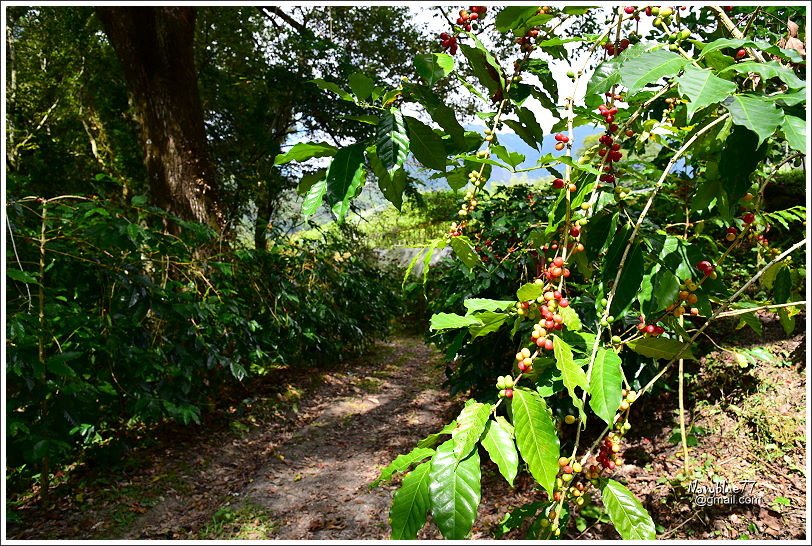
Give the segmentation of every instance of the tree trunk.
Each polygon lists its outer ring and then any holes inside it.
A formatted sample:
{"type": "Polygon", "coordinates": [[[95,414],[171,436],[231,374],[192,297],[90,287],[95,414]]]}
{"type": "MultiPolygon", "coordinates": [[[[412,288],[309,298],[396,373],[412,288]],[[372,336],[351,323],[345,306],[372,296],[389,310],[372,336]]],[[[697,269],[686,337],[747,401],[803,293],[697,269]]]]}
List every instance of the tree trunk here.
{"type": "Polygon", "coordinates": [[[219,205],[215,171],[208,150],[194,60],[194,34],[196,11],[191,7],[98,7],[97,13],[120,62],[139,120],[151,195],[154,203],[181,218],[207,224],[220,231],[224,229],[225,219],[219,205]]]}

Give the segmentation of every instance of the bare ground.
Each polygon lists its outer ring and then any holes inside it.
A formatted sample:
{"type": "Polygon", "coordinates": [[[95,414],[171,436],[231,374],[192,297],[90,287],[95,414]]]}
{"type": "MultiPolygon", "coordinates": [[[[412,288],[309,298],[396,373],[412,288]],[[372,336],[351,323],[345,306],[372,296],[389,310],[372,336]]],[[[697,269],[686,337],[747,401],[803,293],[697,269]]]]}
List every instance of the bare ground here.
{"type": "MultiPolygon", "coordinates": [[[[416,336],[400,335],[379,344],[365,357],[328,372],[296,378],[298,387],[282,384],[225,408],[226,418],[195,434],[183,429],[164,431],[154,446],[136,452],[137,464],[111,476],[103,467],[78,469],[54,492],[59,501],[49,510],[42,510],[33,499],[18,501],[18,521],[8,524],[9,538],[253,539],[387,539],[387,513],[396,482],[370,491],[368,487],[381,467],[453,418],[462,403],[441,391],[442,367],[440,355],[416,336]]],[[[636,403],[633,430],[625,440],[625,464],[614,474],[642,499],[658,526],[658,537],[677,539],[796,539],[805,537],[807,480],[804,473],[806,401],[805,335],[785,339],[775,323],[766,322],[765,338],[757,341],[730,330],[722,348],[709,353],[687,378],[689,427],[694,426],[688,479],[679,480],[683,461],[672,436],[676,424],[677,393],[665,391],[636,403]],[[698,483],[754,481],[753,494],[762,499],[762,505],[699,507],[684,487],[694,478],[698,483]],[[762,346],[768,353],[755,353],[746,366],[736,355],[762,346]]],[[[541,498],[525,475],[512,490],[483,456],[483,497],[472,539],[493,538],[507,510],[541,498]]],[[[564,535],[568,538],[598,539],[619,538],[609,526],[586,517],[574,517],[564,535]]],[[[431,524],[418,535],[423,539],[439,537],[431,524]]],[[[508,533],[504,538],[522,538],[522,528],[508,533]]]]}

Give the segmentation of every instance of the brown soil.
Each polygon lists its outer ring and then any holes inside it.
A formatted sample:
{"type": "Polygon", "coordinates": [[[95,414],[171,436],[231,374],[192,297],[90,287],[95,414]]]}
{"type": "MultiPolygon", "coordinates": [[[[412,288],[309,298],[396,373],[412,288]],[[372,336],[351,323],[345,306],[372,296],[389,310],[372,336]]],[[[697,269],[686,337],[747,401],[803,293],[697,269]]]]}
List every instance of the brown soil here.
{"type": "MultiPolygon", "coordinates": [[[[367,356],[328,372],[297,379],[297,389],[276,378],[273,389],[253,393],[246,403],[229,405],[222,420],[195,434],[180,430],[164,431],[156,445],[136,452],[139,464],[112,477],[102,468],[78,468],[54,491],[55,507],[44,511],[32,500],[18,503],[18,522],[9,522],[8,537],[17,539],[96,538],[158,539],[233,538],[270,539],[387,539],[387,513],[397,481],[369,491],[368,485],[382,467],[429,433],[436,432],[459,411],[462,399],[451,400],[439,387],[442,382],[442,358],[416,336],[400,335],[377,345],[367,356]]],[[[658,537],[674,539],[796,539],[805,538],[807,481],[804,474],[806,411],[805,335],[786,340],[775,324],[766,323],[765,339],[754,342],[739,331],[722,332],[723,347],[744,353],[749,347],[764,347],[774,358],[741,366],[729,351],[715,350],[690,369],[687,384],[688,427],[695,426],[697,446],[690,448],[691,473],[688,480],[677,480],[683,466],[679,446],[670,440],[677,422],[675,389],[642,398],[635,406],[632,430],[624,441],[625,464],[614,473],[643,501],[658,525],[658,537]],[[697,506],[685,487],[688,482],[710,483],[714,476],[734,485],[753,479],[753,495],[763,499],[763,506],[697,506]]],[[[483,498],[471,539],[492,539],[507,511],[541,497],[526,475],[511,489],[483,454],[483,498]]],[[[596,539],[619,538],[608,525],[573,515],[564,537],[596,539]]],[[[418,536],[424,539],[440,536],[430,523],[418,536]]],[[[509,532],[504,538],[523,538],[521,529],[509,532]]]]}

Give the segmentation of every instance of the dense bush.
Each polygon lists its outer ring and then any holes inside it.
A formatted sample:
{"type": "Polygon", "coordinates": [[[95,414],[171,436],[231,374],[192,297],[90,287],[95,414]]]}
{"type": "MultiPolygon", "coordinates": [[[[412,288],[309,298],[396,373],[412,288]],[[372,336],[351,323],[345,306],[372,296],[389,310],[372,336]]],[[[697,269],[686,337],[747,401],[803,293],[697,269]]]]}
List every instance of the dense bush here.
{"type": "Polygon", "coordinates": [[[199,422],[202,409],[215,401],[224,386],[279,366],[310,368],[331,365],[386,332],[391,317],[399,310],[397,279],[379,266],[348,229],[318,240],[291,242],[280,240],[267,251],[219,249],[206,227],[171,219],[136,196],[134,207],[121,207],[92,198],[19,199],[8,207],[14,245],[9,244],[7,296],[7,365],[8,467],[36,469],[47,456],[52,468],[75,455],[78,446],[102,443],[122,428],[169,419],[189,424],[199,422]],[[168,234],[163,228],[163,220],[181,223],[182,237],[168,234]]]}

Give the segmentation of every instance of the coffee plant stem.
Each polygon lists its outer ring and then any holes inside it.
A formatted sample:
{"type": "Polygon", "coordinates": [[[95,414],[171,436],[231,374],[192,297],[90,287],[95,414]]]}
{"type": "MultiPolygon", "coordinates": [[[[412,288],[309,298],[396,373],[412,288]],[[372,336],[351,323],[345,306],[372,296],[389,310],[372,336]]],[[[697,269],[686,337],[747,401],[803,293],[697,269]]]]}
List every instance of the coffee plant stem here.
{"type": "Polygon", "coordinates": [[[723,317],[733,316],[750,313],[762,310],[774,309],[781,308],[799,306],[806,306],[806,301],[804,300],[791,302],[778,304],[774,304],[728,311],[719,314],[716,318],[723,317]]]}
{"type": "MultiPolygon", "coordinates": [[[[688,451],[686,427],[685,416],[684,393],[684,358],[679,358],[679,373],[678,395],[679,401],[679,422],[681,434],[681,439],[683,455],[683,474],[687,476],[689,463],[688,458],[688,451]]],[[[684,320],[683,316],[679,316],[679,323],[681,327],[684,325],[684,320]]],[[[684,342],[685,341],[680,335],[680,340],[684,342]]]]}

